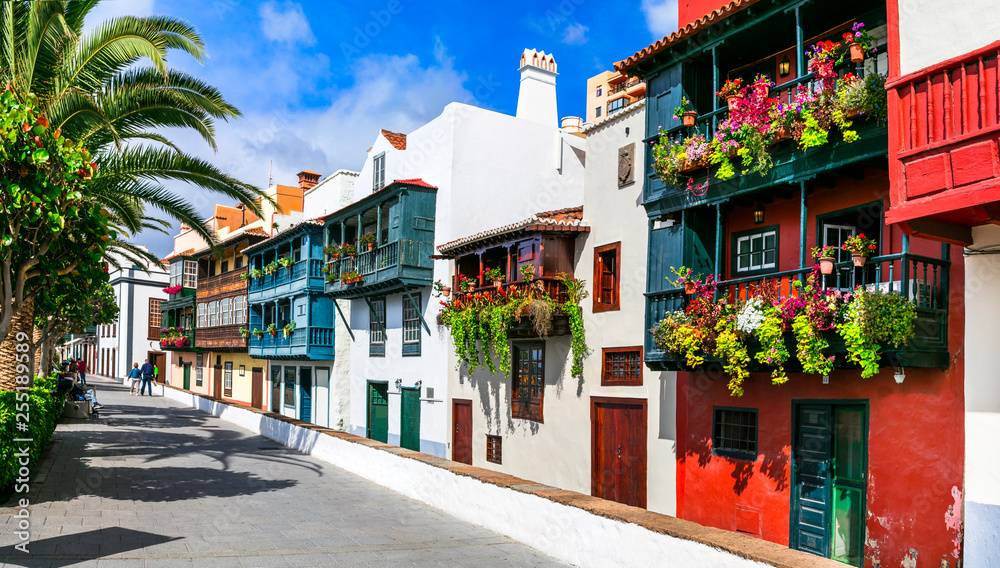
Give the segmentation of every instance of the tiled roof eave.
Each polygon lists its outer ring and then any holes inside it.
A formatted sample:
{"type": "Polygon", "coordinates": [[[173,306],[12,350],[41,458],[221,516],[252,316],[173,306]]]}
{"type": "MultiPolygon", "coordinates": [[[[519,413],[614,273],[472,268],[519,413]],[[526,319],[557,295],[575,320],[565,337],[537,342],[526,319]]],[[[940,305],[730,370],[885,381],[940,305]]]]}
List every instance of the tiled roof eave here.
{"type": "Polygon", "coordinates": [[[544,221],[534,218],[510,225],[483,232],[456,240],[437,247],[438,251],[446,256],[470,248],[476,248],[478,245],[499,240],[508,240],[524,234],[535,232],[590,232],[590,227],[583,224],[581,220],[565,221],[544,221]]]}

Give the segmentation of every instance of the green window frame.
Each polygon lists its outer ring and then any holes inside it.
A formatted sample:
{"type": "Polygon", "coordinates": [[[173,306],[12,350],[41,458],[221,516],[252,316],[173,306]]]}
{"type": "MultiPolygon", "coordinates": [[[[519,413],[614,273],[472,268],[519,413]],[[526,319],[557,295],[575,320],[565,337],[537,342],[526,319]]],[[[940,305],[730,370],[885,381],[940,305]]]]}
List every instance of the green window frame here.
{"type": "Polygon", "coordinates": [[[293,366],[287,366],[283,368],[284,374],[284,387],[283,404],[285,407],[294,408],[296,407],[296,388],[297,380],[296,376],[297,372],[297,367],[293,366]]]}
{"type": "Polygon", "coordinates": [[[369,319],[369,357],[385,357],[386,333],[386,297],[380,297],[378,298],[372,298],[370,302],[369,319]]]}
{"type": "Polygon", "coordinates": [[[758,446],[758,410],[754,408],[714,406],[713,411],[712,438],[712,454],[724,457],[752,461],[756,461],[758,446]]]}
{"type": "Polygon", "coordinates": [[[779,268],[780,238],[780,225],[772,225],[733,233],[731,237],[731,260],[730,273],[732,278],[736,278],[777,272],[779,268]]]}
{"type": "Polygon", "coordinates": [[[422,293],[412,293],[413,302],[415,302],[417,307],[414,307],[409,298],[404,294],[402,298],[402,332],[403,336],[402,351],[402,356],[420,356],[421,352],[421,321],[419,308],[422,304],[422,293]]]}

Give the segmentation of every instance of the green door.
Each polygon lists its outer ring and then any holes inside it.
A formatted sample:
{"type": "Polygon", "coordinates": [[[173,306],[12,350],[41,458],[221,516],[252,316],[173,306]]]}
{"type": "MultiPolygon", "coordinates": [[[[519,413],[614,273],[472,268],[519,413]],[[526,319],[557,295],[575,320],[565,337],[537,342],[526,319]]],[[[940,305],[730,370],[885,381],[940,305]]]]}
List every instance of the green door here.
{"type": "Polygon", "coordinates": [[[416,451],[420,451],[420,388],[401,388],[401,405],[400,446],[406,448],[416,451]]]}
{"type": "Polygon", "coordinates": [[[388,404],[387,397],[388,383],[382,382],[368,382],[368,405],[367,428],[367,438],[387,443],[388,441],[388,404]]]}
{"type": "Polygon", "coordinates": [[[186,362],[183,367],[183,388],[186,390],[190,390],[190,372],[191,364],[186,362]]]}
{"type": "Polygon", "coordinates": [[[804,404],[796,406],[794,431],[794,482],[791,507],[792,519],[791,547],[860,567],[863,555],[866,457],[866,408],[859,405],[824,405],[804,404]]]}

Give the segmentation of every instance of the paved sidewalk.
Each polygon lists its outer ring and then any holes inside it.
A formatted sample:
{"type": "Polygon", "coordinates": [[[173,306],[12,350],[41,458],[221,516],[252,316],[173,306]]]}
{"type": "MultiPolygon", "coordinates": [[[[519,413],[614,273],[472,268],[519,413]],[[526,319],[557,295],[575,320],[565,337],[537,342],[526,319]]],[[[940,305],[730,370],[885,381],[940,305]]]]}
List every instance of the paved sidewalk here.
{"type": "Polygon", "coordinates": [[[104,406],[99,419],[65,421],[58,428],[53,442],[31,484],[31,541],[28,556],[16,550],[14,507],[0,508],[0,562],[5,566],[89,566],[110,567],[209,566],[213,568],[283,566],[456,566],[480,568],[522,566],[550,567],[563,565],[512,540],[466,522],[349,473],[163,397],[133,397],[124,386],[107,379],[88,377],[104,406]]]}

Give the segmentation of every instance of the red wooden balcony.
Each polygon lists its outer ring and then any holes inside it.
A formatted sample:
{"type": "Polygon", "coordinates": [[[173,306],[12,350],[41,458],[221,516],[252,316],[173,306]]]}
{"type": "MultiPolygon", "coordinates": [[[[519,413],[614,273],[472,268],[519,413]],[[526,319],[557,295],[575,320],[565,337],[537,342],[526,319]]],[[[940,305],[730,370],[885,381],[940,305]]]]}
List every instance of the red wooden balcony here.
{"type": "Polygon", "coordinates": [[[890,126],[891,209],[886,213],[886,222],[899,224],[910,234],[954,244],[969,245],[972,241],[970,227],[990,223],[1000,223],[1000,165],[997,146],[1000,141],[1000,76],[998,72],[999,41],[984,48],[887,82],[890,126]]]}

